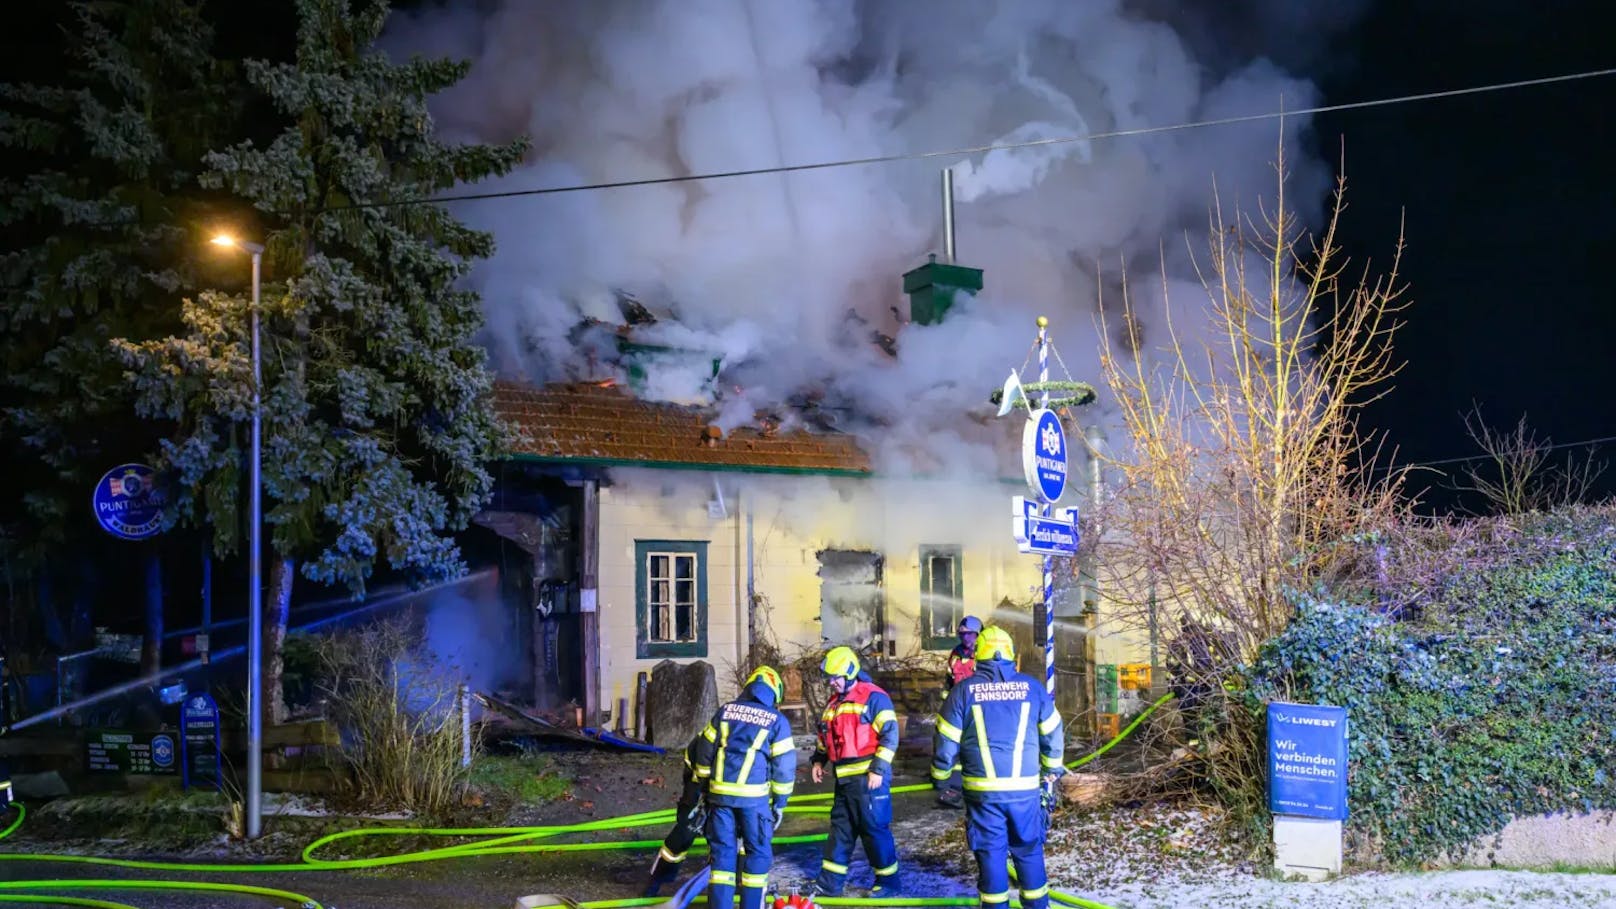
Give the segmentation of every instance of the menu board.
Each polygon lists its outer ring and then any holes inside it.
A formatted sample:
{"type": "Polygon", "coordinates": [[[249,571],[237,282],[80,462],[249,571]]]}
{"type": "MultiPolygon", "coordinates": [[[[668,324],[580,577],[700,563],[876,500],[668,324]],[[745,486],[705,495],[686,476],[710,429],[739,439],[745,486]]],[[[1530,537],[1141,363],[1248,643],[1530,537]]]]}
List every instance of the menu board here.
{"type": "Polygon", "coordinates": [[[174,734],[166,732],[140,732],[120,730],[93,730],[86,733],[86,769],[92,773],[119,773],[153,775],[177,773],[178,745],[174,734]]]}

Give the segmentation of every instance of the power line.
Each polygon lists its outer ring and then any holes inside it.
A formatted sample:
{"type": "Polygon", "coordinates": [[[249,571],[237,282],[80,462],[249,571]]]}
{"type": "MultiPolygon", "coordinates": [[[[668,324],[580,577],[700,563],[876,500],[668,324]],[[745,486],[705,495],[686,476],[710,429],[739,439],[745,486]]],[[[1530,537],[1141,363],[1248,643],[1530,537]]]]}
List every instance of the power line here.
{"type": "MultiPolygon", "coordinates": [[[[1429,467],[1491,459],[1493,455],[1484,453],[1475,455],[1417,462],[1400,465],[1388,465],[1385,469],[1429,467]]],[[[1541,444],[1529,446],[1534,450],[1543,452],[1567,448],[1590,447],[1616,442],[1616,436],[1606,436],[1573,442],[1541,444]]]]}
{"type": "Polygon", "coordinates": [[[1087,134],[923,152],[905,153],[695,174],[441,196],[334,206],[323,211],[336,211],[509,198],[629,188],[828,169],[915,160],[961,157],[982,153],[1168,133],[1228,125],[1281,119],[1287,117],[1340,112],[1444,99],[1592,79],[1616,75],[1616,67],[1569,74],[1304,108],[1185,122],[1176,124],[1113,130],[1087,134]]]}

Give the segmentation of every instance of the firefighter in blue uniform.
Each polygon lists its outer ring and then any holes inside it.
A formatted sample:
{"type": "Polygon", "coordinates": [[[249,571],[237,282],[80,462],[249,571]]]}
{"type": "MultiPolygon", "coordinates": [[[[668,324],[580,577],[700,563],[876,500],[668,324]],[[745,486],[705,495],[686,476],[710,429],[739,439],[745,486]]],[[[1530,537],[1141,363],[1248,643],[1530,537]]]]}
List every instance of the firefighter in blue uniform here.
{"type": "Polygon", "coordinates": [[[1047,909],[1049,901],[1043,851],[1048,809],[1053,805],[1053,783],[1063,773],[1064,730],[1052,698],[1039,681],[1016,670],[1013,641],[1005,630],[991,625],[980,634],[975,653],[977,672],[951,690],[938,717],[932,774],[934,785],[944,785],[956,770],[962,770],[966,808],[967,839],[978,863],[979,899],[983,907],[1004,907],[1011,897],[1006,858],[1014,862],[1023,909],[1047,909]]]}
{"type": "Polygon", "coordinates": [[[696,774],[694,767],[698,738],[691,741],[685,752],[682,792],[675,810],[675,824],[666,836],[651,869],[649,881],[643,895],[648,898],[658,896],[662,888],[677,878],[681,870],[688,851],[702,831],[706,816],[703,800],[705,793],[705,780],[696,774]]]}
{"type": "Polygon", "coordinates": [[[712,870],[708,906],[728,908],[733,904],[737,881],[737,862],[740,845],[744,843],[745,859],[739,878],[742,909],[761,909],[772,861],[772,836],[782,820],[795,781],[796,757],[789,721],[776,708],[785,691],[777,671],[764,665],[752,673],[738,698],[720,708],[695,742],[694,773],[704,782],[707,811],[706,833],[712,870]]]}
{"type": "Polygon", "coordinates": [[[890,783],[898,738],[897,717],[889,695],[869,679],[852,649],[841,645],[829,651],[820,665],[833,691],[819,724],[819,745],[813,757],[812,779],[821,783],[828,764],[836,775],[830,832],[824,848],[821,872],[809,890],[811,895],[841,896],[856,841],[861,840],[875,877],[872,895],[891,895],[895,892],[899,862],[890,826],[892,815],[890,783]]]}
{"type": "MultiPolygon", "coordinates": [[[[960,622],[957,628],[959,643],[949,653],[946,666],[947,670],[944,680],[944,690],[948,692],[975,673],[975,650],[978,637],[983,628],[983,624],[978,617],[967,615],[960,622]]],[[[956,772],[940,790],[937,801],[941,806],[957,809],[964,807],[960,792],[959,776],[956,772]]]]}

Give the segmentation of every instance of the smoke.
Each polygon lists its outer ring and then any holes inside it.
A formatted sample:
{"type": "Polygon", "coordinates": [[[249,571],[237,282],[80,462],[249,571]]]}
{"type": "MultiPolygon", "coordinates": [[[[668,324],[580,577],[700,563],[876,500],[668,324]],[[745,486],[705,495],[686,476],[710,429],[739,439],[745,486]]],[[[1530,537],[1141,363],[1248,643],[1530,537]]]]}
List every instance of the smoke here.
{"type": "Polygon", "coordinates": [[[518,681],[522,670],[523,649],[520,644],[511,644],[514,638],[509,607],[500,602],[497,584],[483,584],[468,593],[447,592],[434,597],[426,609],[424,620],[425,661],[437,671],[466,684],[476,692],[495,692],[518,681]]]}
{"type": "MultiPolygon", "coordinates": [[[[627,376],[617,337],[678,350],[645,359],[643,396],[716,404],[726,430],[769,411],[789,426],[804,411],[860,436],[883,469],[974,472],[993,462],[997,430],[978,420],[1008,368],[1024,363],[1041,313],[1074,379],[1096,380],[1099,286],[1116,288],[1125,262],[1142,294],[1137,329],[1148,351],[1165,315],[1158,272],[1164,249],[1177,309],[1205,305],[1184,248],[1203,249],[1214,184],[1225,207],[1273,199],[1279,126],[1271,121],[917,161],[464,203],[457,213],[497,237],[498,254],[475,272],[489,318],[486,342],[501,373],[538,382],[627,376]],[[940,250],[939,168],[955,168],[960,263],[985,269],[986,289],[935,326],[906,325],[899,276],[940,250]]],[[[962,0],[749,2],[745,0],[512,0],[432,7],[394,18],[390,49],[471,58],[471,76],[439,99],[434,111],[447,138],[496,142],[530,134],[535,147],[526,165],[486,190],[658,178],[1091,134],[1306,107],[1319,92],[1301,75],[1332,35],[1353,22],[1358,4],[1303,4],[1256,0],[1216,5],[1216,16],[1150,0],[1030,0],[1004,5],[962,0]]],[[[1283,128],[1292,175],[1289,198],[1304,220],[1317,224],[1330,171],[1305,153],[1306,117],[1287,118],[1283,128]]],[[[1181,333],[1196,320],[1174,317],[1181,333]]]]}

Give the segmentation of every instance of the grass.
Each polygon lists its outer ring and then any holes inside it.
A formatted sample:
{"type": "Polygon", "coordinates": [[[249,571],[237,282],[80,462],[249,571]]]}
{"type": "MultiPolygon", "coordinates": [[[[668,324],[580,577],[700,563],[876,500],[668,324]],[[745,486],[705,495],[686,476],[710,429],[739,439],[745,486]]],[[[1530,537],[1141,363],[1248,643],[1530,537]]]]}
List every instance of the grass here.
{"type": "Polygon", "coordinates": [[[570,791],[572,782],[557,772],[554,762],[547,757],[535,755],[505,756],[481,756],[474,760],[468,782],[473,789],[489,796],[506,799],[519,806],[537,806],[558,800],[570,791]]]}

